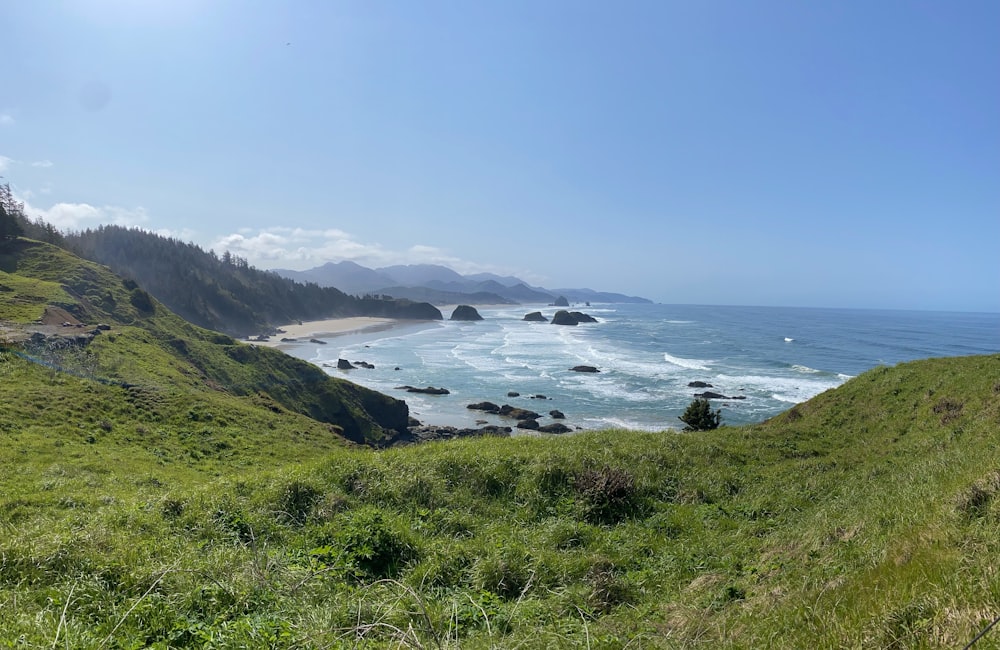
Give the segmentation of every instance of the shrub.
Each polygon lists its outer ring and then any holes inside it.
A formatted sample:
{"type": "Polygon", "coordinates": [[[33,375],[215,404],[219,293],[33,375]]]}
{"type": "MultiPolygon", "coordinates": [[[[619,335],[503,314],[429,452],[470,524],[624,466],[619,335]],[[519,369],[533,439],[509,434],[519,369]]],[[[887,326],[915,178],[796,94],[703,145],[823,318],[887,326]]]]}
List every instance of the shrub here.
{"type": "Polygon", "coordinates": [[[617,523],[633,513],[637,508],[636,499],[637,492],[633,476],[627,470],[605,466],[598,470],[591,469],[583,471],[574,481],[574,487],[583,510],[583,517],[592,523],[617,523]]]}
{"type": "Polygon", "coordinates": [[[291,523],[297,525],[301,525],[305,523],[315,505],[322,495],[316,488],[311,485],[298,481],[294,481],[284,487],[279,497],[277,506],[279,515],[291,523]]]}
{"type": "Polygon", "coordinates": [[[415,549],[403,533],[386,518],[381,510],[371,507],[367,507],[348,514],[340,529],[335,534],[334,543],[343,549],[359,577],[385,578],[396,575],[403,564],[415,558],[415,549]]]}
{"type": "Polygon", "coordinates": [[[686,424],[685,431],[699,431],[712,430],[718,428],[721,423],[721,411],[717,409],[713,411],[708,400],[703,398],[699,398],[694,400],[689,404],[684,413],[679,419],[686,424]]]}

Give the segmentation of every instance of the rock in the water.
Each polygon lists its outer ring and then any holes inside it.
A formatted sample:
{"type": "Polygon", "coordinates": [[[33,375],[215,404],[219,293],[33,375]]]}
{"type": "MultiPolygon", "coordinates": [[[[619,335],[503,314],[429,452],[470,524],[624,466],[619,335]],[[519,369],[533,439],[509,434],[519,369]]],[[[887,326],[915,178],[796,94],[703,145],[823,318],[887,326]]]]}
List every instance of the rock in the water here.
{"type": "Polygon", "coordinates": [[[593,317],[584,313],[576,311],[571,312],[564,310],[558,310],[553,316],[551,323],[558,325],[569,325],[573,326],[582,323],[594,323],[599,322],[593,317]]]}
{"type": "Polygon", "coordinates": [[[549,320],[543,316],[541,312],[537,311],[526,314],[523,319],[524,321],[541,322],[546,322],[549,320]]]}
{"type": "Polygon", "coordinates": [[[507,393],[507,396],[512,398],[521,396],[519,395],[521,394],[515,391],[511,391],[507,393]]]}
{"type": "Polygon", "coordinates": [[[426,442],[456,438],[489,436],[510,437],[511,427],[485,426],[478,429],[470,428],[459,428],[451,426],[416,426],[410,428],[406,437],[400,439],[399,443],[426,442]]]}
{"type": "Polygon", "coordinates": [[[596,367],[585,365],[581,365],[571,368],[570,370],[575,372],[588,373],[596,373],[600,372],[596,367]]]}
{"type": "Polygon", "coordinates": [[[747,396],[728,396],[714,392],[710,391],[706,391],[702,393],[696,393],[694,396],[698,398],[709,399],[736,400],[745,400],[747,396]]]}
{"type": "Polygon", "coordinates": [[[573,318],[567,310],[559,310],[552,317],[551,323],[557,325],[563,325],[576,326],[579,322],[574,318],[573,318]]]}
{"type": "Polygon", "coordinates": [[[560,296],[554,301],[553,306],[562,307],[568,307],[569,303],[568,299],[564,296],[560,296]]]}
{"type": "Polygon", "coordinates": [[[337,364],[337,368],[343,370],[354,369],[355,367],[351,362],[345,359],[338,359],[337,364]]]}
{"type": "Polygon", "coordinates": [[[561,423],[552,423],[547,425],[539,427],[538,432],[558,434],[567,433],[573,430],[571,428],[561,423]]]}
{"type": "Polygon", "coordinates": [[[693,381],[688,383],[688,387],[695,388],[713,388],[713,385],[702,381],[693,381]]]}
{"type": "Polygon", "coordinates": [[[364,361],[356,361],[353,362],[355,366],[367,369],[373,369],[376,367],[372,364],[364,361]]]}
{"type": "Polygon", "coordinates": [[[459,305],[454,310],[451,316],[450,320],[457,321],[480,321],[484,319],[482,317],[474,307],[467,305],[459,305]]]}
{"type": "Polygon", "coordinates": [[[530,399],[534,399],[545,400],[549,399],[545,395],[541,394],[538,394],[531,396],[530,399]]]}
{"type": "Polygon", "coordinates": [[[518,422],[516,426],[520,429],[537,430],[539,429],[539,423],[534,419],[525,419],[518,422]]]}
{"type": "Polygon", "coordinates": [[[327,342],[319,339],[314,338],[310,338],[310,343],[325,345],[327,344],[327,342]]]}
{"type": "Polygon", "coordinates": [[[490,413],[496,414],[500,412],[500,406],[491,402],[485,401],[483,402],[466,405],[469,410],[478,410],[490,413]]]}
{"type": "Polygon", "coordinates": [[[566,417],[565,416],[561,411],[557,410],[553,410],[549,412],[550,417],[554,419],[563,419],[566,417]]]}
{"type": "Polygon", "coordinates": [[[396,387],[399,390],[404,390],[411,393],[427,394],[432,395],[443,395],[450,394],[449,389],[430,387],[422,388],[405,385],[396,387]]]}
{"type": "Polygon", "coordinates": [[[507,417],[511,417],[518,420],[537,419],[540,415],[532,411],[508,405],[503,405],[499,410],[499,415],[507,417]]]}

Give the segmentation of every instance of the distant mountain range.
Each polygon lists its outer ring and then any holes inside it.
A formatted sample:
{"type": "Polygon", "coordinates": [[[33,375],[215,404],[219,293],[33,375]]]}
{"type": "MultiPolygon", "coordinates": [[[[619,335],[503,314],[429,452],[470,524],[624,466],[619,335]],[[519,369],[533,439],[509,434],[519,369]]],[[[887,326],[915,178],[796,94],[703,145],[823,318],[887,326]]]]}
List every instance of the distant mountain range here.
{"type": "Polygon", "coordinates": [[[571,302],[651,303],[648,299],[616,293],[594,291],[590,289],[549,289],[531,286],[519,278],[486,273],[463,275],[445,266],[430,264],[398,265],[371,269],[350,261],[330,263],[304,271],[274,269],[273,273],[303,283],[314,283],[322,287],[334,287],[348,294],[363,295],[373,294],[438,304],[492,304],[553,303],[560,296],[571,302]]]}

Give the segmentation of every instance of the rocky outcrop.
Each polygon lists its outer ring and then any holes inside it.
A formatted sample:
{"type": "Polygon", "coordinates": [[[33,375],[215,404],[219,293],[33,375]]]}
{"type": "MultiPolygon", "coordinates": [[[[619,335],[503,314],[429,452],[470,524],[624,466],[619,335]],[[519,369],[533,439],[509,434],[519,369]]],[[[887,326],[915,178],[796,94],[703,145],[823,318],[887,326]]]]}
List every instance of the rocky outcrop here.
{"type": "Polygon", "coordinates": [[[553,302],[553,306],[562,307],[568,307],[569,303],[568,299],[564,296],[560,296],[553,302]]]}
{"type": "Polygon", "coordinates": [[[449,320],[458,321],[480,321],[484,319],[482,317],[474,307],[467,305],[458,305],[454,310],[449,320]]]}
{"type": "Polygon", "coordinates": [[[518,422],[516,426],[520,429],[533,430],[539,430],[539,423],[534,419],[525,419],[518,422]]]}
{"type": "Polygon", "coordinates": [[[547,425],[539,427],[537,431],[544,433],[560,434],[564,433],[571,432],[571,428],[561,423],[552,423],[547,425]]]}
{"type": "Polygon", "coordinates": [[[354,369],[355,367],[350,361],[340,358],[337,362],[337,368],[341,370],[345,370],[354,369]]]}
{"type": "Polygon", "coordinates": [[[466,405],[469,410],[478,410],[493,414],[500,414],[500,406],[488,401],[466,405]]]}
{"type": "Polygon", "coordinates": [[[404,390],[410,393],[437,395],[444,395],[451,394],[449,390],[445,388],[426,387],[422,388],[405,385],[396,387],[397,390],[404,390]]]}
{"type": "Polygon", "coordinates": [[[509,405],[503,405],[499,410],[499,415],[513,418],[518,420],[535,419],[540,418],[539,414],[529,410],[511,406],[509,405]]]}
{"type": "Polygon", "coordinates": [[[713,385],[702,381],[693,381],[689,382],[687,386],[693,388],[713,388],[713,385]]]}
{"type": "Polygon", "coordinates": [[[594,366],[584,365],[579,365],[570,369],[571,371],[585,373],[598,373],[601,371],[594,366]]]}
{"type": "Polygon", "coordinates": [[[714,392],[710,391],[706,391],[701,393],[695,393],[694,397],[705,399],[739,400],[745,400],[747,396],[728,396],[714,392]]]}
{"type": "Polygon", "coordinates": [[[561,325],[576,326],[579,322],[571,316],[570,312],[563,310],[559,310],[552,317],[551,323],[555,325],[561,325]]]}
{"type": "Polygon", "coordinates": [[[515,398],[520,396],[520,393],[519,393],[515,391],[510,391],[507,393],[507,397],[515,398]]]}
{"type": "Polygon", "coordinates": [[[526,314],[523,318],[524,321],[539,322],[548,322],[548,319],[543,316],[541,312],[537,311],[526,314]]]}
{"type": "Polygon", "coordinates": [[[368,362],[364,361],[357,361],[353,362],[356,368],[357,367],[368,369],[374,369],[375,367],[374,365],[368,362]]]}
{"type": "Polygon", "coordinates": [[[563,419],[566,417],[565,416],[561,411],[557,410],[553,410],[549,412],[550,417],[554,419],[563,419]]]}
{"type": "Polygon", "coordinates": [[[487,436],[502,437],[509,437],[512,431],[511,427],[491,426],[486,426],[479,428],[461,428],[450,426],[442,426],[423,425],[410,427],[408,433],[396,439],[395,445],[428,442],[440,440],[469,437],[483,437],[487,436]]]}
{"type": "Polygon", "coordinates": [[[598,322],[595,318],[582,312],[575,311],[559,310],[553,316],[551,323],[557,325],[565,325],[574,326],[583,323],[594,323],[598,322]]]}

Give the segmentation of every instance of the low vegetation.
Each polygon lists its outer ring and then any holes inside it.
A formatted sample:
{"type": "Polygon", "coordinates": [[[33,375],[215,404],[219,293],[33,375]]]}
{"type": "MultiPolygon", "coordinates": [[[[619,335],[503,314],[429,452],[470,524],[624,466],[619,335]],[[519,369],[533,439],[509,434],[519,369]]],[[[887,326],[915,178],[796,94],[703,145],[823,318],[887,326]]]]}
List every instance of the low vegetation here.
{"type": "MultiPolygon", "coordinates": [[[[763,423],[694,433],[607,431],[566,436],[465,439],[377,451],[348,443],[339,433],[353,420],[385,433],[369,416],[365,400],[380,398],[335,384],[317,393],[306,370],[279,356],[181,322],[153,299],[151,312],[128,284],[45,244],[23,241],[0,256],[0,314],[9,337],[0,354],[0,647],[152,648],[556,648],[963,647],[1000,614],[1000,355],[928,360],[875,369],[763,423]],[[55,347],[45,356],[11,335],[56,307],[80,319],[113,319],[112,327],[86,345],[55,347]]],[[[1000,645],[996,629],[979,642],[976,649],[1000,645]]]]}

